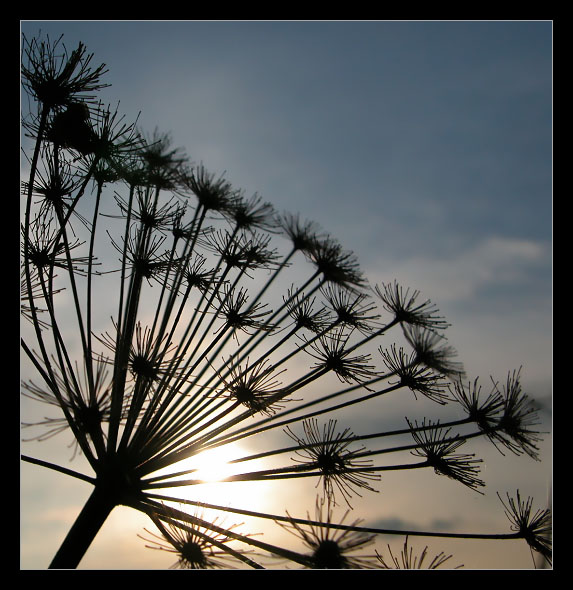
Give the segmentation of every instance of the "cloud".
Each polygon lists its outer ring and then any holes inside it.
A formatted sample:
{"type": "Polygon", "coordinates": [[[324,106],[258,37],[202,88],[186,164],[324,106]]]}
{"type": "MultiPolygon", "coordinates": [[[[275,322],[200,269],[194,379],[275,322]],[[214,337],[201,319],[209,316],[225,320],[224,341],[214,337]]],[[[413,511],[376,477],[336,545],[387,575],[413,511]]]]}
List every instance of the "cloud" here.
{"type": "Polygon", "coordinates": [[[543,385],[551,379],[552,331],[551,251],[549,242],[532,239],[522,239],[492,235],[465,247],[451,248],[441,257],[421,254],[396,262],[379,261],[379,267],[384,269],[383,276],[374,266],[364,267],[372,285],[395,280],[404,287],[420,290],[419,301],[429,299],[436,304],[441,313],[451,325],[445,333],[457,352],[469,375],[493,375],[502,380],[509,370],[523,366],[524,386],[545,395],[547,387],[543,385]]]}
{"type": "Polygon", "coordinates": [[[369,521],[368,526],[375,528],[385,529],[392,530],[414,530],[420,526],[419,523],[408,521],[404,519],[397,517],[391,517],[387,518],[380,518],[373,521],[369,521]]]}
{"type": "MultiPolygon", "coordinates": [[[[388,269],[383,280],[387,282],[389,276],[394,276],[399,283],[420,290],[422,295],[440,303],[457,302],[467,302],[482,296],[485,290],[506,287],[521,287],[529,281],[532,272],[538,272],[549,266],[549,249],[547,244],[538,240],[517,239],[500,236],[488,236],[466,248],[453,249],[441,259],[430,259],[422,255],[401,260],[395,268],[388,269]]],[[[365,273],[372,278],[380,276],[374,267],[365,273]]]]}

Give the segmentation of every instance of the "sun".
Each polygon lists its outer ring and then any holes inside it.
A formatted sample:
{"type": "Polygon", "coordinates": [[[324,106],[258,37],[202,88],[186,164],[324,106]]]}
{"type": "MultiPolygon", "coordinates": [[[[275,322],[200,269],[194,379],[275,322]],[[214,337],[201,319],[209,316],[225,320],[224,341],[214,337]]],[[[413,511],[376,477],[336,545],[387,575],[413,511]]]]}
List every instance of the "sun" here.
{"type": "Polygon", "coordinates": [[[208,504],[239,508],[252,508],[255,504],[261,510],[265,507],[270,509],[269,500],[272,496],[269,489],[273,482],[254,481],[250,482],[236,481],[224,481],[228,476],[261,470],[267,468],[263,459],[257,459],[247,462],[231,463],[235,460],[253,453],[236,443],[230,444],[204,451],[197,455],[184,460],[177,464],[177,471],[194,470],[181,478],[197,481],[198,483],[169,489],[173,496],[194,501],[204,502],[208,504]]]}
{"type": "Polygon", "coordinates": [[[219,482],[230,476],[240,472],[236,464],[228,463],[238,455],[235,449],[226,447],[218,447],[203,452],[189,460],[189,463],[193,465],[193,468],[197,470],[193,473],[193,477],[208,483],[219,482]]]}

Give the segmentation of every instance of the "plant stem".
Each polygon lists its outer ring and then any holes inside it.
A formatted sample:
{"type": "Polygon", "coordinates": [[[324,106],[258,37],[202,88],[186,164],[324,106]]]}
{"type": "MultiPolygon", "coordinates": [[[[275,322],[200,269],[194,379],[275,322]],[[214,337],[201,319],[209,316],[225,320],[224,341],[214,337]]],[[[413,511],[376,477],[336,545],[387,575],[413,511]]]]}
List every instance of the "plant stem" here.
{"type": "Polygon", "coordinates": [[[93,484],[95,483],[95,479],[91,477],[85,475],[58,465],[39,459],[30,457],[22,454],[21,459],[26,462],[48,468],[65,474],[87,482],[93,484]]]}
{"type": "Polygon", "coordinates": [[[78,565],[98,532],[115,505],[115,503],[105,489],[96,486],[50,564],[49,569],[75,569],[78,565]]]}
{"type": "Polygon", "coordinates": [[[345,525],[341,523],[326,523],[313,520],[270,514],[231,507],[184,499],[150,493],[147,497],[159,500],[171,502],[176,500],[181,503],[204,508],[217,510],[272,520],[277,522],[281,521],[332,529],[354,531],[373,534],[400,535],[450,538],[504,540],[524,538],[521,532],[485,534],[487,533],[461,533],[409,530],[386,529],[351,525],[345,525]]]}

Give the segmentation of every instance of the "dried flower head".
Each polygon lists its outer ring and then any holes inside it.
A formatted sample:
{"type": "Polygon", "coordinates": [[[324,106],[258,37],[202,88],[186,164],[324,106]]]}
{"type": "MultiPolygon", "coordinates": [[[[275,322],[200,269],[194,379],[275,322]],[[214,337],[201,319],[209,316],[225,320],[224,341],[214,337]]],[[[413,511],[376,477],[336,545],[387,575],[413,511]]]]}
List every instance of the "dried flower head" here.
{"type": "MultiPolygon", "coordinates": [[[[141,322],[136,322],[134,339],[129,348],[127,367],[134,380],[145,387],[166,377],[175,379],[178,375],[177,367],[179,358],[172,355],[175,348],[168,340],[166,335],[160,338],[156,337],[151,328],[142,326],[141,322]]],[[[117,326],[114,321],[116,335],[112,336],[107,332],[97,338],[104,345],[115,355],[117,351],[117,342],[122,341],[122,335],[117,335],[117,326]]]]}
{"type": "Polygon", "coordinates": [[[269,231],[275,230],[277,226],[273,206],[267,202],[263,202],[261,197],[255,193],[250,199],[246,199],[239,195],[236,195],[234,200],[230,209],[230,216],[234,221],[237,228],[252,231],[259,229],[269,231]]]}
{"type": "Polygon", "coordinates": [[[538,409],[534,406],[532,401],[522,390],[520,379],[520,370],[508,374],[507,381],[500,394],[504,403],[494,431],[489,436],[495,445],[496,441],[516,455],[525,453],[534,459],[539,460],[537,443],[541,441],[541,432],[530,428],[539,424],[538,409]]]}
{"type": "MultiPolygon", "coordinates": [[[[332,507],[328,502],[326,515],[323,515],[324,501],[317,498],[316,505],[316,522],[310,521],[310,516],[307,512],[309,523],[304,525],[299,523],[287,513],[289,520],[288,524],[277,523],[283,528],[301,539],[304,544],[311,552],[308,556],[310,569],[372,569],[376,567],[376,555],[350,555],[354,552],[364,548],[373,543],[375,535],[370,535],[360,531],[355,531],[350,529],[338,530],[329,527],[333,522],[333,512],[332,507]]],[[[338,523],[342,524],[350,511],[346,511],[338,523]]],[[[356,520],[349,526],[357,526],[362,520],[356,520]]]]}
{"type": "MultiPolygon", "coordinates": [[[[90,94],[105,86],[99,81],[105,67],[92,69],[83,43],[72,53],[49,41],[24,41],[22,82],[35,108],[24,113],[27,182],[23,182],[21,298],[25,322],[21,343],[28,369],[40,375],[23,381],[23,397],[58,409],[59,414],[23,424],[42,442],[69,428],[93,476],[23,454],[22,460],[89,482],[95,488],[50,565],[54,569],[76,568],[97,531],[115,505],[126,505],[150,518],[158,529],[147,542],[154,548],[177,556],[177,568],[262,567],[233,546],[235,542],[311,568],[367,568],[391,565],[379,556],[359,554],[378,534],[415,533],[333,523],[332,512],[341,496],[346,504],[363,490],[374,491],[382,471],[429,467],[477,491],[483,484],[477,477],[479,460],[457,451],[467,438],[482,435],[516,453],[536,454],[537,433],[532,428],[534,417],[514,372],[502,393],[496,386],[486,401],[479,399],[477,381],[469,392],[461,386],[462,366],[452,360],[455,352],[437,332],[448,326],[433,304],[393,282],[374,289],[391,319],[382,324],[355,256],[311,222],[302,222],[298,215],[278,214],[255,193],[249,200],[226,180],[190,163],[182,149],[173,148],[169,134],[146,136],[90,94]],[[319,423],[316,417],[352,406],[370,422],[380,415],[376,407],[363,409],[365,402],[405,386],[440,404],[458,400],[470,417],[447,424],[460,427],[475,419],[480,431],[454,437],[437,422],[408,423],[416,443],[367,450],[360,442],[409,434],[405,429],[356,434],[333,419],[319,423]],[[256,487],[311,479],[319,491],[315,521],[261,512],[250,492],[256,487]],[[208,511],[242,514],[258,521],[279,520],[305,544],[304,554],[240,534],[217,520],[162,505],[161,501],[199,506],[208,511]],[[423,460],[374,466],[372,456],[408,449],[423,460]],[[201,502],[201,493],[237,487],[239,481],[246,485],[223,506],[201,502]],[[374,350],[391,330],[404,333],[412,354],[394,346],[375,355],[374,350]],[[96,254],[105,264],[109,244],[119,253],[115,268],[96,268],[96,254]],[[278,228],[290,242],[284,251],[270,244],[278,228]],[[291,443],[283,446],[273,434],[285,427],[291,443]],[[239,468],[233,475],[215,464],[220,460],[239,468]],[[445,379],[454,379],[452,398],[445,394],[445,379]],[[209,474],[199,471],[204,458],[214,470],[209,474]],[[284,387],[277,377],[287,370],[289,376],[284,387]],[[268,463],[288,453],[283,465],[268,463]],[[216,449],[223,452],[220,456],[200,453],[216,449]],[[288,399],[303,390],[305,399],[288,399]],[[65,288],[67,297],[54,297],[65,288]]],[[[531,514],[530,501],[522,503],[519,497],[506,508],[518,532],[501,538],[525,537],[533,548],[547,556],[550,523],[546,513],[531,514]]],[[[394,566],[435,569],[450,559],[442,554],[427,560],[427,547],[416,558],[405,541],[401,562],[390,552],[394,566]]]]}
{"type": "Polygon", "coordinates": [[[228,181],[224,179],[223,175],[216,179],[214,173],[208,173],[201,164],[183,179],[184,186],[192,192],[198,200],[199,204],[207,211],[212,211],[227,215],[231,213],[236,200],[236,192],[228,181]]]}
{"type": "Polygon", "coordinates": [[[220,292],[217,292],[218,303],[217,314],[222,316],[226,322],[218,329],[231,329],[236,339],[236,331],[242,331],[248,334],[258,330],[269,331],[273,330],[273,326],[262,319],[269,315],[271,311],[263,311],[267,304],[256,303],[253,305],[248,305],[247,289],[241,288],[237,291],[228,285],[224,285],[220,292]]]}
{"type": "Polygon", "coordinates": [[[125,122],[125,115],[119,115],[117,106],[113,111],[111,106],[104,107],[100,102],[92,115],[92,125],[95,136],[91,147],[101,163],[94,177],[97,182],[114,182],[122,178],[126,180],[129,174],[125,174],[132,164],[134,160],[139,159],[146,144],[144,139],[136,129],[137,119],[132,123],[125,122]]]}
{"type": "Polygon", "coordinates": [[[22,68],[23,85],[27,92],[37,100],[50,108],[68,105],[73,102],[89,102],[93,97],[91,93],[110,85],[100,83],[101,76],[107,72],[105,63],[92,70],[90,63],[94,54],[86,54],[86,46],[80,42],[77,48],[69,54],[64,45],[60,45],[63,34],[55,42],[51,42],[48,36],[44,42],[35,37],[29,41],[23,35],[23,46],[22,53],[24,57],[22,68]]]}
{"type": "MultiPolygon", "coordinates": [[[[422,393],[426,397],[442,405],[446,404],[450,399],[445,392],[447,382],[443,375],[437,373],[432,369],[418,362],[418,356],[415,351],[411,352],[409,356],[400,346],[399,350],[396,345],[392,345],[389,350],[384,350],[380,346],[379,351],[388,370],[399,377],[399,381],[394,383],[398,383],[410,389],[416,396],[416,392],[422,393]]],[[[388,383],[393,384],[392,380],[388,383]]]]}
{"type": "Polygon", "coordinates": [[[260,412],[270,416],[283,407],[282,403],[277,402],[277,395],[280,391],[280,382],[276,380],[272,366],[269,367],[270,360],[266,359],[260,363],[250,366],[248,357],[246,361],[247,369],[232,363],[232,358],[229,364],[229,377],[220,379],[224,384],[224,390],[229,398],[241,404],[254,413],[260,412]]]}
{"type": "Polygon", "coordinates": [[[188,288],[197,288],[201,293],[205,293],[215,282],[217,273],[215,269],[205,269],[206,258],[199,254],[187,263],[182,272],[184,280],[188,288]]]}
{"type": "Polygon", "coordinates": [[[464,369],[461,363],[452,360],[457,354],[456,350],[451,346],[446,343],[446,339],[441,335],[431,330],[418,325],[408,325],[403,327],[404,336],[415,351],[417,362],[426,366],[441,374],[454,379],[461,379],[464,375],[464,369]]]}
{"type": "Polygon", "coordinates": [[[329,312],[326,308],[322,307],[316,311],[313,311],[313,306],[316,298],[309,299],[292,286],[287,290],[287,295],[283,297],[288,313],[293,319],[297,328],[304,328],[316,333],[323,331],[332,321],[330,317],[329,312]]]}
{"type": "MultiPolygon", "coordinates": [[[[53,378],[40,386],[30,380],[22,383],[22,394],[27,397],[64,410],[65,415],[54,418],[46,418],[42,421],[33,423],[23,423],[24,428],[44,428],[44,432],[28,440],[46,440],[71,428],[76,436],[72,444],[74,448],[74,457],[79,448],[78,432],[86,442],[97,444],[106,439],[103,424],[109,420],[111,407],[111,382],[108,378],[108,365],[102,356],[95,360],[95,366],[85,364],[81,372],[77,365],[64,372],[54,367],[50,370],[53,378]]],[[[126,396],[120,416],[125,418],[130,398],[126,396]]]]}
{"type": "Polygon", "coordinates": [[[375,365],[366,364],[371,360],[371,354],[365,354],[350,356],[353,348],[346,348],[351,333],[344,333],[344,326],[326,334],[320,335],[317,342],[310,342],[310,349],[305,348],[307,353],[318,361],[313,367],[323,372],[333,371],[341,382],[349,383],[356,382],[363,383],[378,375],[375,365]]]}
{"type": "Polygon", "coordinates": [[[133,221],[137,222],[148,231],[156,230],[164,234],[166,230],[171,230],[176,223],[181,218],[184,207],[173,197],[158,207],[152,194],[147,190],[142,187],[136,187],[133,196],[133,202],[129,203],[119,195],[116,195],[115,199],[122,214],[117,216],[108,215],[108,217],[115,217],[127,219],[128,216],[133,221]]]}
{"type": "Polygon", "coordinates": [[[79,275],[86,273],[85,268],[90,262],[90,258],[83,256],[71,257],[69,252],[84,245],[77,239],[70,242],[62,239],[62,234],[57,228],[52,217],[44,218],[37,217],[31,223],[29,236],[25,236],[24,228],[22,228],[23,241],[22,245],[24,257],[34,270],[41,277],[48,275],[56,268],[70,270],[79,275]]]}
{"type": "MultiPolygon", "coordinates": [[[[205,249],[218,255],[228,268],[237,268],[245,271],[250,268],[255,269],[259,266],[259,256],[257,253],[257,246],[244,234],[237,235],[226,230],[217,230],[207,234],[199,240],[201,244],[205,249]]],[[[262,250],[259,251],[263,257],[262,250]]]]}
{"type": "MultiPolygon", "coordinates": [[[[45,170],[38,170],[32,187],[32,195],[40,197],[39,204],[40,204],[39,217],[53,216],[57,207],[63,212],[68,205],[72,194],[81,184],[83,178],[75,172],[70,162],[63,160],[59,161],[57,165],[53,157],[53,148],[46,143],[43,152],[43,158],[46,163],[45,170]]],[[[29,187],[27,182],[22,182],[23,194],[28,193],[29,187]]]]}
{"type": "Polygon", "coordinates": [[[448,386],[454,399],[459,402],[470,419],[476,423],[482,432],[488,434],[497,423],[499,411],[503,406],[503,401],[495,386],[485,399],[481,396],[481,387],[478,383],[478,378],[476,378],[473,383],[469,382],[466,387],[461,381],[456,381],[448,386]]]}
{"type": "Polygon", "coordinates": [[[146,184],[162,190],[170,190],[177,192],[183,184],[183,179],[187,158],[182,148],[172,148],[172,139],[170,133],[161,133],[156,129],[150,138],[142,139],[143,145],[137,152],[137,156],[143,164],[144,180],[146,184]]]}
{"type": "Polygon", "coordinates": [[[497,494],[504,507],[506,515],[512,524],[511,529],[519,533],[527,542],[531,549],[539,553],[551,564],[552,560],[552,545],[551,541],[552,527],[552,519],[550,509],[538,510],[532,515],[532,506],[533,500],[530,496],[523,502],[520,496],[519,490],[516,491],[516,498],[511,498],[508,492],[507,495],[508,505],[506,505],[499,494],[497,494]]]}
{"type": "Polygon", "coordinates": [[[179,260],[173,258],[171,254],[168,250],[160,251],[166,239],[165,236],[157,235],[152,235],[151,239],[146,239],[146,232],[139,229],[134,229],[128,239],[124,247],[116,243],[115,239],[110,238],[110,241],[113,246],[120,254],[125,255],[126,259],[129,263],[131,273],[139,280],[146,279],[149,284],[152,278],[162,284],[166,275],[177,267],[179,260]]]}
{"type": "Polygon", "coordinates": [[[417,304],[416,302],[420,293],[417,289],[410,294],[410,288],[404,290],[395,280],[393,284],[382,284],[382,286],[375,285],[375,291],[381,299],[386,310],[393,314],[396,320],[402,323],[415,325],[433,330],[440,329],[445,329],[448,325],[442,316],[437,315],[438,311],[435,305],[429,300],[417,304]]]}
{"type": "Polygon", "coordinates": [[[482,461],[474,458],[474,454],[455,454],[456,450],[465,443],[465,440],[457,437],[449,438],[450,429],[439,428],[439,422],[433,423],[424,419],[420,427],[415,420],[415,427],[408,419],[407,421],[414,439],[419,447],[411,453],[415,456],[424,457],[429,466],[433,467],[436,473],[458,481],[469,488],[482,494],[478,488],[486,484],[475,475],[480,472],[478,465],[482,461]]]}
{"type": "Polygon", "coordinates": [[[55,113],[47,128],[46,139],[54,144],[58,148],[64,148],[77,151],[82,157],[95,152],[97,141],[97,137],[91,124],[89,106],[85,103],[72,103],[67,106],[66,110],[55,113]]]}
{"type": "Polygon", "coordinates": [[[367,295],[363,293],[358,293],[352,292],[336,284],[327,284],[321,288],[322,293],[331,309],[336,315],[337,321],[340,325],[349,327],[357,330],[364,334],[371,333],[375,322],[380,316],[377,314],[370,313],[377,308],[372,302],[367,302],[367,295]]]}
{"type": "Polygon", "coordinates": [[[295,453],[300,459],[294,458],[295,462],[305,465],[310,469],[317,469],[321,475],[317,487],[322,481],[324,498],[335,505],[335,487],[341,494],[348,505],[353,492],[360,496],[357,490],[364,489],[371,491],[377,491],[369,485],[368,481],[379,481],[380,476],[364,469],[372,465],[371,460],[360,458],[366,447],[361,446],[350,450],[354,436],[351,430],[347,428],[340,432],[336,432],[337,420],[329,420],[320,431],[317,419],[311,418],[303,422],[304,436],[299,437],[288,426],[284,431],[301,446],[295,453]]]}
{"type": "Polygon", "coordinates": [[[311,246],[305,252],[308,258],[316,267],[318,272],[320,272],[324,281],[340,285],[349,289],[354,289],[363,287],[365,283],[364,279],[356,258],[352,252],[347,252],[343,250],[340,244],[331,238],[322,238],[314,237],[311,246]]]}
{"type": "MultiPolygon", "coordinates": [[[[406,536],[403,548],[400,553],[400,557],[393,555],[390,545],[388,545],[388,549],[390,556],[389,563],[376,550],[376,554],[382,569],[437,569],[450,559],[453,555],[445,555],[443,551],[438,554],[427,564],[425,562],[427,554],[428,546],[424,547],[420,555],[413,555],[413,547],[408,547],[408,536],[406,536]]],[[[460,569],[463,565],[457,565],[454,569],[460,569]]]]}
{"type": "MultiPolygon", "coordinates": [[[[166,551],[177,555],[177,560],[169,569],[234,569],[238,563],[237,556],[243,555],[244,551],[231,550],[227,545],[232,539],[219,532],[214,531],[190,522],[183,521],[172,516],[165,525],[158,517],[153,519],[160,532],[161,536],[144,529],[151,538],[139,536],[150,544],[145,547],[157,550],[166,551]]],[[[230,532],[241,524],[239,524],[224,527],[230,532]]],[[[216,516],[210,523],[216,528],[219,520],[216,516]]],[[[197,513],[196,517],[201,519],[202,515],[197,513]]],[[[167,510],[167,516],[171,512],[167,510]]]]}
{"type": "Polygon", "coordinates": [[[310,221],[301,222],[299,215],[286,212],[278,217],[278,223],[292,243],[293,249],[305,253],[307,253],[311,251],[318,235],[319,228],[314,222],[310,221]]]}
{"type": "MultiPolygon", "coordinates": [[[[269,235],[257,234],[253,232],[245,242],[245,247],[243,252],[244,260],[243,267],[250,270],[259,269],[272,269],[276,267],[279,259],[276,249],[269,249],[268,246],[271,239],[269,235]]],[[[244,273],[248,276],[252,278],[250,274],[244,273]]]]}

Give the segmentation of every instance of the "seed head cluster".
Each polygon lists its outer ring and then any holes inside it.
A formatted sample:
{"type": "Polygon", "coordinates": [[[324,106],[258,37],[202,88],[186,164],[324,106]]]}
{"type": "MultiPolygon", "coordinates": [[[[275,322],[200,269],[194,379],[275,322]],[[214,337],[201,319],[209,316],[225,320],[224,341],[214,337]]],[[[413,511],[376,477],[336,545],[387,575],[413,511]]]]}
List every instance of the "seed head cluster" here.
{"type": "MultiPolygon", "coordinates": [[[[457,450],[478,435],[515,454],[537,458],[539,438],[536,410],[522,390],[518,371],[484,400],[477,385],[463,386],[464,370],[442,334],[448,325],[434,304],[395,282],[370,287],[355,255],[314,222],[277,209],[258,194],[248,196],[223,175],[191,162],[183,149],[173,146],[170,133],[146,133],[96,96],[106,85],[106,65],[95,66],[83,42],[69,52],[61,39],[23,38],[21,76],[31,107],[24,114],[26,179],[22,180],[21,273],[23,384],[26,442],[71,437],[74,456],[83,455],[89,474],[26,454],[22,460],[80,479],[94,487],[81,514],[55,554],[50,568],[76,568],[110,511],[122,504],[150,519],[144,545],[175,558],[170,566],[182,569],[293,567],[323,569],[423,567],[427,548],[415,559],[405,543],[401,561],[365,552],[385,530],[342,522],[358,498],[379,492],[385,507],[386,472],[429,467],[474,492],[486,484],[477,477],[480,459],[457,450]],[[232,461],[241,471],[223,478],[229,501],[218,505],[198,498],[204,482],[193,465],[205,451],[237,449],[243,454],[232,461]],[[467,418],[408,420],[409,430],[393,431],[383,402],[388,398],[414,405],[420,396],[435,413],[462,406],[467,418]],[[276,485],[275,502],[292,497],[294,507],[277,506],[270,514],[252,498],[233,492],[242,485],[276,485]],[[263,524],[292,532],[299,546],[290,547],[255,529],[263,524]],[[291,516],[311,495],[316,504],[315,516],[291,516]],[[395,442],[404,432],[413,436],[413,445],[395,442]],[[53,414],[38,419],[33,403],[53,414]],[[342,502],[348,510],[340,518],[336,513],[342,502]],[[413,455],[423,461],[407,465],[413,455]],[[474,432],[460,428],[474,423],[474,432]]],[[[550,513],[531,514],[531,504],[518,497],[505,507],[518,537],[549,560],[550,513]]],[[[450,558],[439,552],[427,567],[433,570],[450,558]]]]}

